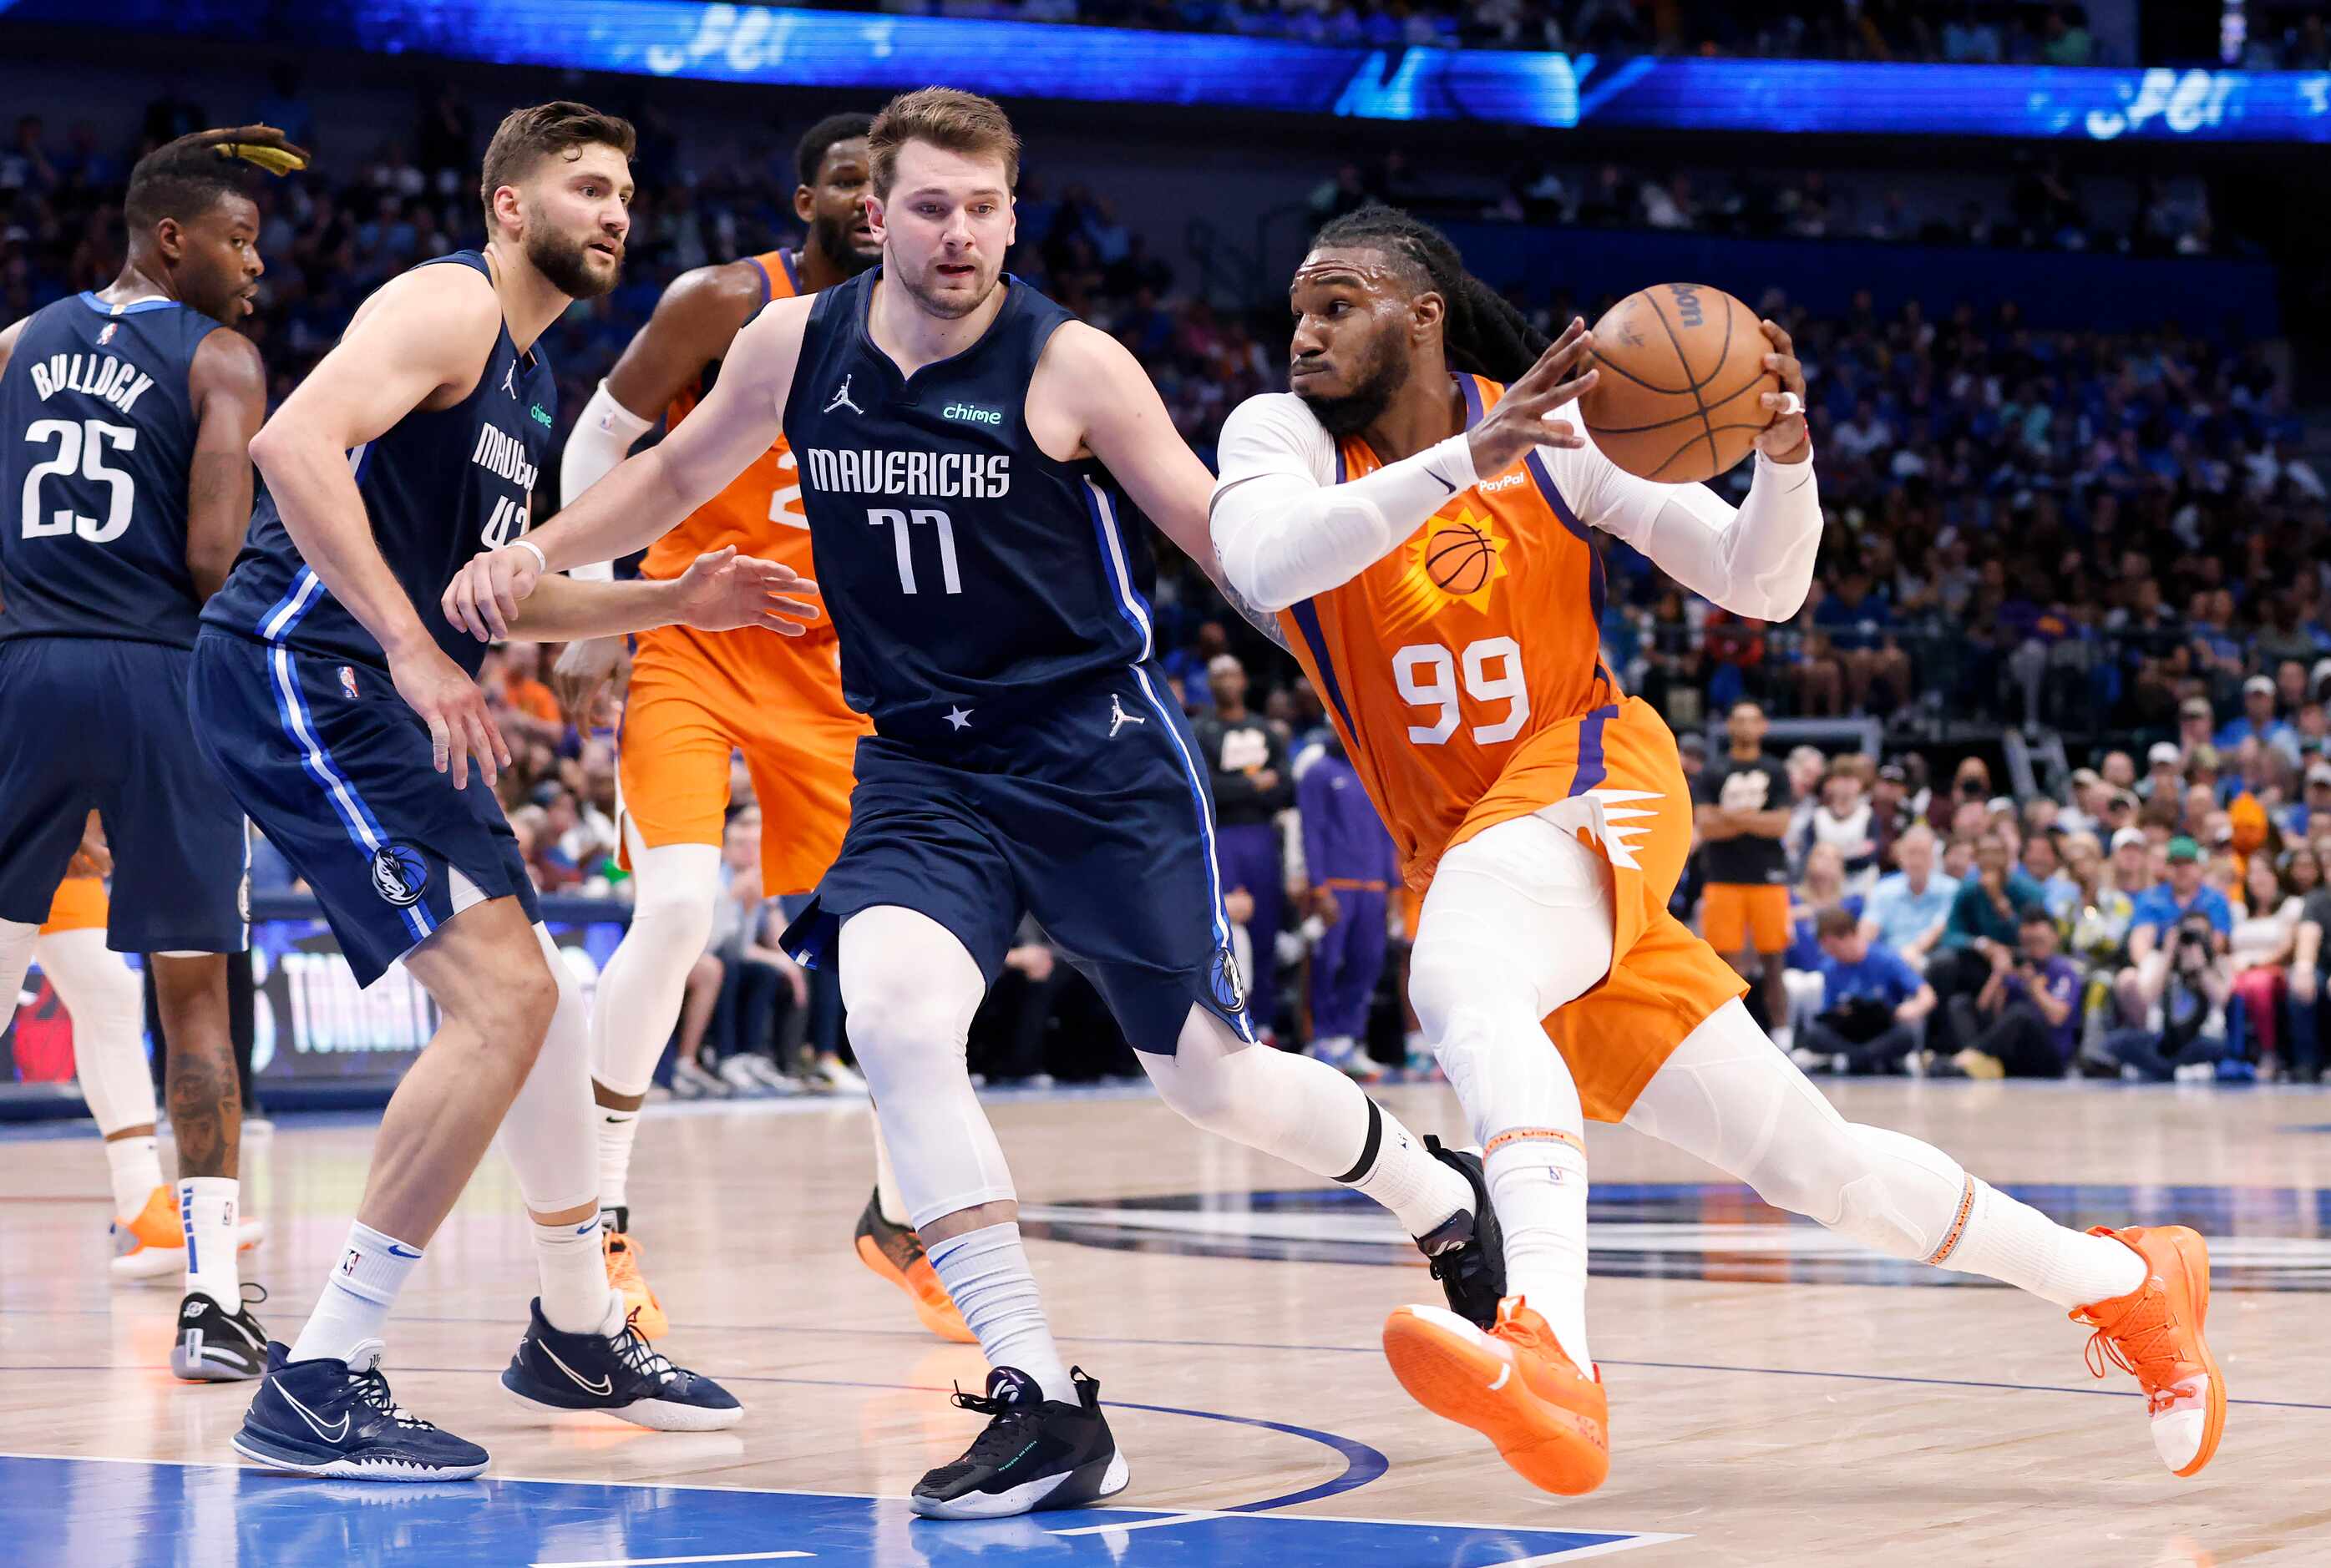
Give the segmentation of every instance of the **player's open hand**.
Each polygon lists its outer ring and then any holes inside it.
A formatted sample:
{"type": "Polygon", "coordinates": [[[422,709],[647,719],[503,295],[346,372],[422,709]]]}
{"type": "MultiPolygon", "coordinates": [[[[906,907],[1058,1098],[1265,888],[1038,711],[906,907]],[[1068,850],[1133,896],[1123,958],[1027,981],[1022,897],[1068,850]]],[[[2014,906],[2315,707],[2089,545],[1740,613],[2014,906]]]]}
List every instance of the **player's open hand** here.
{"type": "Polygon", "coordinates": [[[619,700],[626,687],[631,661],[626,637],[620,636],[579,639],[567,643],[554,664],[549,682],[568,723],[585,735],[595,726],[601,692],[619,700]]]}
{"type": "Polygon", "coordinates": [[[805,596],[818,594],[816,583],[777,563],[739,555],[734,546],[698,556],[676,584],[676,618],[680,623],[710,632],[755,626],[789,636],[801,635],[808,623],[822,618],[823,609],[805,596]]]}
{"type": "Polygon", "coordinates": [[[519,603],[531,594],[541,574],[542,562],[536,547],[513,545],[478,555],[457,573],[442,594],[442,609],[452,623],[484,642],[508,639],[519,603]]]}
{"type": "Polygon", "coordinates": [[[99,812],[91,811],[87,816],[81,839],[69,864],[67,874],[68,878],[102,878],[111,876],[113,861],[102,828],[99,812]]]}
{"type": "Polygon", "coordinates": [[[1774,462],[1801,463],[1810,456],[1809,431],[1805,418],[1805,383],[1801,364],[1793,354],[1792,337],[1775,322],[1767,318],[1759,324],[1773,350],[1763,357],[1764,367],[1777,375],[1783,391],[1761,394],[1761,403],[1773,416],[1770,423],[1754,439],[1754,446],[1774,462]]]}
{"type": "Polygon", "coordinates": [[[1594,344],[1584,319],[1575,318],[1525,375],[1510,384],[1496,406],[1473,427],[1468,438],[1477,476],[1486,480],[1519,461],[1538,445],[1576,450],[1587,443],[1571,422],[1556,415],[1598,383],[1599,369],[1580,367],[1590,363],[1594,344]]]}
{"type": "Polygon", "coordinates": [[[496,783],[500,768],[510,766],[511,755],[478,686],[451,660],[433,644],[417,653],[391,660],[391,677],[398,693],[429,727],[434,771],[450,774],[455,789],[465,788],[472,758],[482,781],[489,788],[496,783]]]}

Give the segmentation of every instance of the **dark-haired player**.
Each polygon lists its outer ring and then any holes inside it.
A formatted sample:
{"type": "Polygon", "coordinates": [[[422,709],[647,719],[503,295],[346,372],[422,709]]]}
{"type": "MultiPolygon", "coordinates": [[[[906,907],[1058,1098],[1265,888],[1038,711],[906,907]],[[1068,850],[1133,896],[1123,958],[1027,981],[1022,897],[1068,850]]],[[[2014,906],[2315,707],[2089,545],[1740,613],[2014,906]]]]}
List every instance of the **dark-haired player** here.
{"type": "MultiPolygon", "coordinates": [[[[610,1277],[639,1311],[639,1331],[652,1338],[668,1326],[630,1238],[627,1182],[639,1108],[678,1015],[688,972],[705,948],[719,893],[719,853],[734,754],[741,751],[768,827],[762,836],[762,892],[769,897],[809,892],[839,850],[847,826],[855,746],[871,727],[843,699],[832,632],[823,626],[796,640],[665,627],[635,639],[619,751],[623,841],[637,889],[631,924],[602,974],[592,1021],[594,1095],[597,1104],[600,1183],[610,1277]]],[[[737,331],[770,301],[790,299],[839,284],[878,262],[880,253],[865,213],[870,115],[846,112],[819,120],[797,144],[794,212],[808,226],[804,246],[690,271],[675,280],[579,417],[561,461],[562,498],[569,503],[617,463],[661,414],[675,429],[709,389],[737,331]]],[[[812,550],[794,456],[781,438],[732,482],[648,549],[642,574],[656,579],[676,575],[701,552],[728,546],[809,572],[812,550]]],[[[972,1339],[908,1226],[878,1140],[878,1185],[857,1227],[860,1257],[906,1292],[925,1325],[949,1340],[972,1339]]],[[[625,640],[610,638],[570,643],[557,668],[570,718],[586,725],[596,689],[619,670],[625,640]]],[[[858,1088],[838,1060],[816,1067],[858,1088]]],[[[574,574],[606,579],[612,570],[603,563],[574,574]]]]}
{"type": "Polygon", "coordinates": [[[250,510],[252,479],[244,447],[265,416],[265,373],[256,347],[226,325],[251,313],[262,272],[258,209],[239,185],[252,165],[281,173],[304,166],[306,154],[269,128],[197,132],[152,151],[133,167],[125,195],[128,260],[108,288],[63,299],[0,332],[0,493],[14,508],[0,527],[0,994],[12,1007],[30,952],[94,809],[114,857],[107,946],[148,955],[167,1050],[166,1094],[177,1152],[177,1190],[162,1190],[151,1153],[153,1111],[130,982],[123,1028],[82,1030],[84,1086],[101,1125],[144,1111],[119,1146],[151,1169],[130,1174],[143,1207],[116,1217],[117,1275],[166,1272],[182,1260],[187,1283],[171,1352],[174,1373],[195,1382],[253,1378],[263,1371],[265,1335],[243,1306],[237,1267],[240,1094],[228,1024],[228,956],[247,947],[245,822],[203,758],[186,712],[186,679],[200,609],[223,583],[250,510]]]}
{"type": "Polygon", "coordinates": [[[991,1423],[961,1460],[925,1476],[910,1502],[922,1514],[963,1518],[1082,1505],[1123,1487],[1127,1472],[1098,1407],[1097,1384],[1067,1366],[1051,1334],[1020,1238],[1012,1179],[965,1064],[967,1027],[1025,909],[1098,984],[1167,1102],[1194,1122],[1366,1193],[1397,1213],[1460,1301],[1488,1323],[1498,1288],[1479,1269],[1493,1228],[1464,1163],[1440,1160],[1327,1064],[1257,1045],[1245,1015],[1215,875],[1207,779],[1151,649],[1147,553],[1125,520],[1128,496],[1186,551],[1212,564],[1204,508],[1211,482],[1128,351],[1001,271],[1012,234],[1019,143],[999,106],[970,93],[934,88],[894,99],[869,133],[880,268],[806,299],[778,301],[737,335],[714,392],[662,443],[618,468],[543,529],[538,548],[481,555],[447,593],[448,613],[486,635],[566,564],[609,558],[652,540],[731,482],[783,433],[793,450],[852,706],[871,715],[876,733],[859,743],[849,833],[786,946],[837,965],[855,1047],[873,1089],[909,1218],[992,1367],[985,1396],[958,1396],[991,1423]]]}
{"type": "MultiPolygon", "coordinates": [[[[605,294],[616,282],[629,223],[631,126],[576,103],[557,102],[510,112],[488,146],[481,181],[489,244],[418,265],[366,299],[342,338],[250,443],[265,484],[232,575],[204,613],[190,689],[196,727],[229,787],[317,896],[356,976],[367,986],[399,960],[439,1007],[440,1026],[386,1107],[357,1222],[296,1345],[269,1345],[267,1374],[234,1444],[249,1459],[299,1473],[385,1480],[474,1477],[487,1453],[399,1409],[378,1366],[394,1298],[498,1132],[531,1217],[542,1291],[502,1383],[527,1402],[551,1409],[602,1411],[646,1427],[698,1430],[734,1425],[742,1410],[726,1392],[656,1355],[631,1328],[601,1254],[583,1000],[540,918],[516,840],[490,787],[509,756],[473,679],[483,653],[433,613],[444,581],[478,546],[520,541],[553,417],[554,381],[535,341],[575,299],[605,294]]],[[[710,628],[773,623],[776,611],[815,612],[769,593],[799,578],[728,551],[700,558],[675,582],[557,584],[520,630],[530,638],[597,635],[680,621],[710,628]]]]}
{"type": "Polygon", "coordinates": [[[1607,1403],[1585,1344],[1585,1117],[1627,1123],[1737,1175],[1765,1198],[1886,1253],[2010,1282],[2070,1310],[2146,1392],[2158,1452],[2182,1476],[2209,1462],[2223,1423],[2226,1394],[2201,1334],[2208,1259],[2200,1236],[2181,1227],[2076,1233],[1969,1175],[1945,1154],[1894,1132],[1847,1123],[1749,1019],[1729,965],[1665,909],[1690,844],[1691,808],[1674,739],[1654,709],[1622,692],[1598,654],[1603,579],[1591,529],[1626,540],[1689,589],[1746,616],[1785,621],[1807,594],[1822,527],[1802,410],[1803,377],[1785,333],[1765,323],[1782,393],[1767,394],[1753,484],[1737,512],[1700,485],[1655,485],[1618,470],[1561,413],[1596,376],[1583,321],[1549,347],[1465,270],[1447,239],[1401,213],[1370,208],[1324,227],[1293,280],[1292,392],[1250,399],[1226,423],[1212,527],[1227,576],[1251,601],[1276,608],[1425,901],[1412,965],[1411,999],[1484,1149],[1510,1291],[1489,1332],[1434,1307],[1396,1310],[1384,1334],[1395,1374],[1427,1408],[1486,1433],[1518,1472],[1556,1493],[1590,1492],[1608,1475],[1607,1403]],[[1434,563],[1468,560],[1462,580],[1434,563]]]}

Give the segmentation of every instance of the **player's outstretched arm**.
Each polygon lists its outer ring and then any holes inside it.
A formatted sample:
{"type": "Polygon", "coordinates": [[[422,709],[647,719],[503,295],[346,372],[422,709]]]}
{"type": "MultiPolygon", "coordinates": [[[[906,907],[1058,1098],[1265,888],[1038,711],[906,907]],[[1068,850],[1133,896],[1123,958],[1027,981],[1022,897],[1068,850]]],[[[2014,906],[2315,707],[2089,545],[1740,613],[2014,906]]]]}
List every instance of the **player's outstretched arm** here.
{"type": "Polygon", "coordinates": [[[463,788],[472,756],[489,785],[509,755],[475,684],[442,651],[377,549],[347,456],[442,392],[466,394],[481,374],[500,331],[501,308],[490,282],[469,268],[431,266],[393,280],[361,308],[347,332],[251,441],[249,455],[262,475],[293,543],[328,591],[374,637],[388,658],[395,686],[431,730],[436,765],[463,788]]]}
{"type": "Polygon", "coordinates": [[[197,600],[207,601],[224,583],[247,531],[253,499],[252,468],[248,448],[266,419],[266,372],[258,347],[237,331],[223,329],[210,333],[198,347],[189,370],[189,392],[199,423],[189,470],[187,527],[187,563],[197,600]]]}
{"type": "Polygon", "coordinates": [[[444,612],[454,623],[484,641],[507,636],[509,621],[545,573],[564,571],[572,565],[614,559],[647,546],[719,492],[776,441],[807,318],[813,299],[778,301],[736,336],[714,390],[682,423],[657,445],[627,460],[558,514],[514,545],[476,556],[454,579],[443,596],[444,612]]]}
{"type": "Polygon", "coordinates": [[[800,635],[823,612],[812,599],[817,585],[783,565],[737,554],[734,546],[699,556],[685,574],[675,579],[622,582],[576,579],[554,574],[545,577],[521,605],[511,629],[515,636],[541,641],[614,636],[677,623],[712,632],[755,626],[789,636],[800,635]]]}

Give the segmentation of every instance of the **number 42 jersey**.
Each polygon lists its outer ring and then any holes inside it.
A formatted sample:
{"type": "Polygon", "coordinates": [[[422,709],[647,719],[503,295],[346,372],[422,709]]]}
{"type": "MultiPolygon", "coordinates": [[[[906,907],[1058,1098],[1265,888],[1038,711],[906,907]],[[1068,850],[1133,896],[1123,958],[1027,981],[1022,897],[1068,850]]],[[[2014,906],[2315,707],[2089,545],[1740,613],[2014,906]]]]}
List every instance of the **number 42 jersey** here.
{"type": "Polygon", "coordinates": [[[186,563],[188,474],[199,425],[187,382],[198,346],[223,324],[172,300],[157,299],[116,306],[85,292],[46,306],[25,321],[0,382],[0,641],[33,636],[95,637],[193,647],[198,606],[186,563]]]}

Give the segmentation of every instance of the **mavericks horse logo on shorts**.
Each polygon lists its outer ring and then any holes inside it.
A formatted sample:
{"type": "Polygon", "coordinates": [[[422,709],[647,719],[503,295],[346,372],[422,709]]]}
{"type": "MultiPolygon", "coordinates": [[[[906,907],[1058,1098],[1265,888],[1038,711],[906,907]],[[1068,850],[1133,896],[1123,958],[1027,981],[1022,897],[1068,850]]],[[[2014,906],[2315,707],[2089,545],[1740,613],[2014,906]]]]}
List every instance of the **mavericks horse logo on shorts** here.
{"type": "Polygon", "coordinates": [[[399,908],[414,906],[422,898],[428,880],[428,867],[419,851],[410,845],[390,841],[380,846],[373,857],[372,872],[374,886],[382,898],[399,908]]]}
{"type": "Polygon", "coordinates": [[[1226,1011],[1235,1013],[1242,1011],[1245,1005],[1243,988],[1233,952],[1229,946],[1219,948],[1213,980],[1214,998],[1226,1011]]]}

